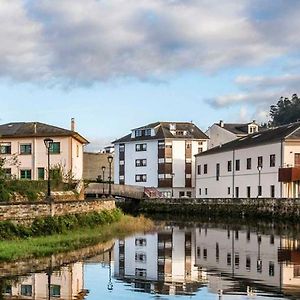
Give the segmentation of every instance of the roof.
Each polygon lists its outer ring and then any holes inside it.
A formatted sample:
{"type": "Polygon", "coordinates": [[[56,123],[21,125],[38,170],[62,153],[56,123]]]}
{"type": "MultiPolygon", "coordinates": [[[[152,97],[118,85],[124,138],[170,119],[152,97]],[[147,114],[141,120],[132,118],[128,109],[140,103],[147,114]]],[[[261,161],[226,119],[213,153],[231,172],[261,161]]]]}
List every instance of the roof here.
{"type": "Polygon", "coordinates": [[[144,136],[136,137],[132,138],[131,133],[121,138],[114,141],[113,143],[121,143],[133,141],[149,140],[153,140],[170,138],[175,139],[173,138],[186,139],[209,139],[209,137],[204,133],[194,124],[190,122],[154,122],[156,123],[151,123],[147,125],[133,129],[133,130],[146,129],[155,129],[155,136],[144,136]],[[176,131],[185,131],[188,133],[185,135],[177,135],[172,133],[172,130],[170,130],[170,125],[172,126],[173,124],[176,125],[176,131]]]}
{"type": "Polygon", "coordinates": [[[38,122],[13,122],[9,123],[0,125],[0,138],[7,138],[30,137],[49,137],[68,136],[72,136],[80,142],[87,145],[88,141],[78,133],[74,131],[69,130],[54,126],[38,122]]]}
{"type": "MultiPolygon", "coordinates": [[[[248,125],[253,124],[255,123],[252,122],[248,123],[224,123],[222,127],[220,124],[221,123],[214,123],[224,129],[233,133],[237,135],[247,135],[248,133],[248,125]]],[[[263,128],[260,126],[258,126],[258,130],[261,131],[263,128]]]]}
{"type": "Polygon", "coordinates": [[[245,137],[240,138],[224,144],[210,149],[201,153],[200,153],[195,156],[202,156],[229,151],[261,145],[268,144],[276,142],[280,142],[281,140],[288,139],[300,139],[300,122],[293,123],[274,128],[263,131],[250,134],[245,137]]]}

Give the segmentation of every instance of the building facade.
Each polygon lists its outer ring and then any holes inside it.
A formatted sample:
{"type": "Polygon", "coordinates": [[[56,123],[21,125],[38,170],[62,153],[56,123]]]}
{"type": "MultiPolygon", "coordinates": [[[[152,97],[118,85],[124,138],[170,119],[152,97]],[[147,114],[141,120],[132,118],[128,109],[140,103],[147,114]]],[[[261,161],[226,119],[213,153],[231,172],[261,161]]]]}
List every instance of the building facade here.
{"type": "Polygon", "coordinates": [[[255,120],[249,123],[224,123],[221,119],[219,123],[215,123],[211,126],[208,129],[205,133],[209,138],[208,149],[225,144],[226,143],[242,137],[244,137],[250,134],[263,130],[263,128],[258,125],[255,120]]]}
{"type": "Polygon", "coordinates": [[[65,174],[69,173],[73,179],[78,180],[82,179],[83,169],[83,146],[89,142],[75,131],[75,125],[73,119],[71,125],[71,130],[61,128],[50,125],[37,122],[27,122],[11,123],[0,125],[0,157],[4,159],[4,168],[8,176],[12,176],[18,179],[43,180],[47,178],[47,169],[48,161],[47,150],[44,143],[44,138],[52,138],[53,142],[50,149],[50,168],[61,167],[65,174]]]}
{"type": "Polygon", "coordinates": [[[119,184],[134,185],[157,188],[166,197],[192,197],[195,185],[195,162],[194,155],[207,149],[207,143],[208,137],[196,126],[192,123],[172,122],[158,122],[138,128],[132,130],[131,134],[115,141],[114,183],[119,184]]]}
{"type": "Polygon", "coordinates": [[[196,197],[203,198],[254,198],[258,197],[269,198],[300,197],[300,123],[293,123],[264,131],[255,133],[211,149],[203,153],[196,155],[196,197]]]}

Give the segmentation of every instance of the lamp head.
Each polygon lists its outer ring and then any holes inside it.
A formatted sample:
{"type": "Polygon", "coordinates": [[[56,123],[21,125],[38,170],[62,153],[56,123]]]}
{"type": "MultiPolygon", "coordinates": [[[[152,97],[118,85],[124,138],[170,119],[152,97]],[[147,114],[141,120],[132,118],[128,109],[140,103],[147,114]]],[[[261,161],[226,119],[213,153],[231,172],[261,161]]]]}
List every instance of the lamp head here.
{"type": "Polygon", "coordinates": [[[106,168],[105,166],[102,166],[102,171],[104,172],[106,168]]]}
{"type": "Polygon", "coordinates": [[[257,168],[259,172],[262,170],[262,166],[260,165],[258,165],[257,168]]]}
{"type": "Polygon", "coordinates": [[[45,138],[44,141],[45,147],[49,150],[50,147],[53,142],[53,139],[49,138],[45,138]]]}
{"type": "Polygon", "coordinates": [[[109,155],[108,158],[107,158],[109,163],[111,164],[113,160],[113,156],[109,155]]]}

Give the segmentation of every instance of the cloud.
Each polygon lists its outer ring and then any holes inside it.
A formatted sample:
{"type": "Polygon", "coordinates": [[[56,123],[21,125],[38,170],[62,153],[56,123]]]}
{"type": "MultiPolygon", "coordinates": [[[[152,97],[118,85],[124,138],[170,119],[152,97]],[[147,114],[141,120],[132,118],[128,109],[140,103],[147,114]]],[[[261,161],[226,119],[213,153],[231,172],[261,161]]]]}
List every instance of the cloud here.
{"type": "Polygon", "coordinates": [[[18,80],[63,80],[67,82],[85,84],[97,81],[103,81],[118,77],[133,77],[141,79],[164,77],[180,71],[195,70],[206,72],[217,71],[224,68],[248,65],[257,65],[267,60],[296,50],[300,43],[300,38],[297,31],[300,21],[299,5],[293,1],[279,1],[281,5],[263,1],[253,0],[238,1],[234,0],[221,2],[217,0],[100,0],[46,0],[32,1],[10,0],[0,2],[0,11],[1,23],[0,36],[6,45],[0,47],[0,76],[18,80]],[[288,12],[293,19],[286,20],[281,17],[288,12]],[[268,18],[268,11],[272,11],[274,18],[268,18]],[[259,12],[255,8],[259,3],[262,8],[259,12]]]}

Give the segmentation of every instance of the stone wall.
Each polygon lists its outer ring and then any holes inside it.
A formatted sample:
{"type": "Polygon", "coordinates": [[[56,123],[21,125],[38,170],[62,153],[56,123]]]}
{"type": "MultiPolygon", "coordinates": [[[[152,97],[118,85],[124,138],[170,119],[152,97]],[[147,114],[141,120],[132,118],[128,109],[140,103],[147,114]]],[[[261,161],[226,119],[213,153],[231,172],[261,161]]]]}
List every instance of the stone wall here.
{"type": "Polygon", "coordinates": [[[66,215],[67,214],[85,213],[95,211],[110,210],[115,208],[115,201],[112,199],[100,199],[96,200],[84,200],[62,201],[56,201],[51,203],[41,202],[33,203],[28,202],[18,203],[0,203],[0,221],[10,220],[15,221],[20,221],[24,222],[29,221],[37,217],[66,215]]]}
{"type": "Polygon", "coordinates": [[[285,219],[298,219],[300,215],[300,199],[292,199],[284,198],[280,199],[262,198],[255,198],[239,199],[233,198],[223,199],[184,199],[144,199],[139,202],[139,211],[147,213],[176,213],[183,214],[181,213],[190,214],[195,213],[195,214],[228,216],[229,217],[234,216],[267,217],[285,219]]]}

